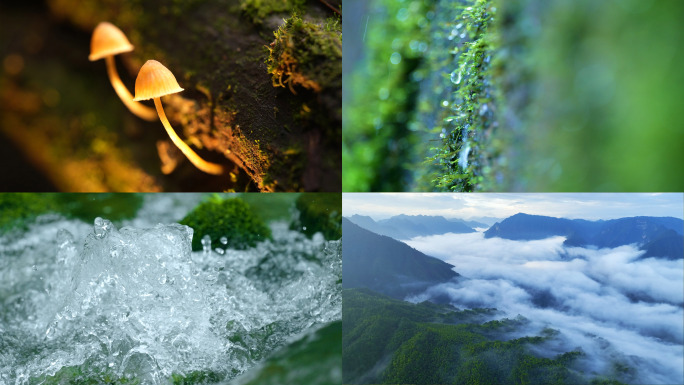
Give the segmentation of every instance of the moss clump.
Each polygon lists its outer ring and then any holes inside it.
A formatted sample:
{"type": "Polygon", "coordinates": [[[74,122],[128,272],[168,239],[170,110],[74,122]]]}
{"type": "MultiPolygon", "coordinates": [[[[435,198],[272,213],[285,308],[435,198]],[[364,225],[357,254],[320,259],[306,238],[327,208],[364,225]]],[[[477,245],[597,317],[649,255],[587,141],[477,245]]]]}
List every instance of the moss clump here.
{"type": "Polygon", "coordinates": [[[77,194],[73,193],[55,194],[23,193],[2,193],[0,197],[0,231],[8,231],[14,228],[23,229],[38,216],[47,213],[58,213],[67,218],[79,219],[87,223],[92,223],[95,218],[99,216],[106,217],[116,223],[122,220],[133,218],[143,203],[142,194],[118,194],[112,193],[90,194],[77,194]]]}
{"type": "Polygon", "coordinates": [[[305,5],[305,0],[241,0],[240,6],[243,11],[255,24],[259,24],[268,16],[275,13],[289,13],[295,9],[300,9],[305,5]]]}
{"type": "Polygon", "coordinates": [[[271,238],[271,231],[261,218],[256,215],[248,204],[239,198],[225,199],[218,195],[214,195],[208,200],[203,202],[179,222],[194,229],[192,244],[193,251],[202,250],[201,239],[208,234],[212,241],[212,247],[243,249],[254,247],[256,243],[271,238]],[[227,243],[218,242],[223,236],[227,239],[227,243]]]}
{"type": "Polygon", "coordinates": [[[53,194],[23,193],[2,193],[0,196],[0,232],[8,231],[14,228],[24,228],[26,224],[39,215],[56,211],[58,207],[53,194]]]}
{"type": "Polygon", "coordinates": [[[491,131],[495,118],[493,114],[495,91],[493,85],[493,77],[490,63],[494,50],[496,36],[488,30],[495,11],[489,0],[477,0],[462,6],[462,14],[450,37],[456,42],[452,51],[454,59],[449,77],[453,90],[442,103],[445,117],[435,131],[441,132],[441,145],[431,149],[432,155],[427,159],[436,170],[432,180],[433,188],[445,191],[473,191],[485,178],[485,149],[480,147],[485,131],[491,131]]]}
{"type": "Polygon", "coordinates": [[[341,81],[341,59],[342,55],[341,32],[341,25],[337,19],[331,19],[323,26],[305,21],[295,13],[274,33],[275,39],[268,48],[270,54],[266,62],[268,66],[268,73],[272,75],[273,87],[283,87],[287,85],[292,93],[296,94],[293,86],[299,86],[318,92],[327,87],[341,81]]]}
{"type": "Polygon", "coordinates": [[[302,194],[297,200],[295,205],[299,212],[299,218],[291,224],[290,228],[294,230],[300,230],[307,235],[311,236],[317,232],[322,232],[326,240],[333,240],[340,239],[342,234],[341,225],[342,210],[341,193],[317,193],[315,194],[302,194]]]}

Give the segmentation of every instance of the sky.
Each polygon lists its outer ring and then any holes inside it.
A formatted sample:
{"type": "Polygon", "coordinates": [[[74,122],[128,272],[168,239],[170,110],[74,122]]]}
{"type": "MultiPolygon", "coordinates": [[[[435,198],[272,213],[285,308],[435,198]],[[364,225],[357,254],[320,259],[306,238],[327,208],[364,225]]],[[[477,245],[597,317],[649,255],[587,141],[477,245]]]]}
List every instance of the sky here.
{"type": "Polygon", "coordinates": [[[576,219],[580,218],[589,220],[608,219],[637,216],[670,216],[684,219],[684,194],[680,193],[343,193],[343,215],[348,217],[355,214],[371,216],[375,221],[401,214],[412,215],[437,215],[449,218],[469,219],[476,217],[488,217],[505,218],[521,212],[528,214],[576,219]]]}

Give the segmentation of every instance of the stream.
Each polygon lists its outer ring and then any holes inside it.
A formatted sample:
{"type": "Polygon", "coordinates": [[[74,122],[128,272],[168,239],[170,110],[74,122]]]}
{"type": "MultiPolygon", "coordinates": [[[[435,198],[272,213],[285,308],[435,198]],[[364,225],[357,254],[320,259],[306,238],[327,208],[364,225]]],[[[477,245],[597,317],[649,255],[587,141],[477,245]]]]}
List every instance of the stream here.
{"type": "Polygon", "coordinates": [[[191,246],[193,229],[176,223],[199,201],[196,196],[153,194],[147,197],[137,216],[118,227],[104,217],[88,223],[51,214],[41,216],[25,230],[0,235],[0,384],[26,384],[41,383],[64,368],[77,367],[86,374],[148,384],[169,383],[173,375],[186,375],[196,372],[208,372],[221,381],[242,378],[272,353],[304,337],[341,318],[341,241],[326,241],[319,232],[310,239],[300,232],[289,230],[287,221],[270,222],[273,239],[246,250],[213,248],[208,241],[203,251],[193,252],[191,246]]]}

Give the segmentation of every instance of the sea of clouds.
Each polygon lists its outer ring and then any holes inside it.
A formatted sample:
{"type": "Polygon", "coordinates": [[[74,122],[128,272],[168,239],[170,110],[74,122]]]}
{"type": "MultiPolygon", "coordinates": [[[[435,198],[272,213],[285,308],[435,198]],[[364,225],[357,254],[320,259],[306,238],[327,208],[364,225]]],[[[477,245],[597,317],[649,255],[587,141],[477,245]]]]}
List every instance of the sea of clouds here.
{"type": "Polygon", "coordinates": [[[439,258],[451,264],[462,277],[454,281],[434,286],[406,300],[417,302],[440,297],[461,308],[495,307],[511,318],[519,314],[532,321],[532,328],[550,327],[561,331],[560,344],[555,350],[561,352],[580,347],[588,356],[582,361],[583,369],[600,374],[609,374],[615,372],[615,362],[625,363],[637,370],[622,377],[636,383],[684,383],[684,259],[670,260],[649,258],[639,259],[643,252],[634,244],[611,249],[563,247],[564,237],[552,237],[544,240],[516,241],[497,238],[484,238],[483,232],[465,234],[448,234],[414,238],[405,242],[425,254],[439,258]]]}

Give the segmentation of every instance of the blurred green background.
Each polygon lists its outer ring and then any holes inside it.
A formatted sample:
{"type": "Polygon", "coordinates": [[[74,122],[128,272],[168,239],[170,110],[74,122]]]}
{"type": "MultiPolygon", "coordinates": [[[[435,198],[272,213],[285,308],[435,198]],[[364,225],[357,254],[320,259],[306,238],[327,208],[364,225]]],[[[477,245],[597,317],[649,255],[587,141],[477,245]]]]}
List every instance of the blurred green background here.
{"type": "Polygon", "coordinates": [[[683,191],[684,184],[678,168],[684,163],[683,99],[684,3],[680,1],[618,0],[483,0],[461,1],[417,0],[347,1],[344,24],[344,54],[343,191],[683,191]],[[462,17],[468,7],[486,9],[479,17],[462,17]],[[482,62],[477,58],[466,58],[480,49],[482,62]],[[464,101],[464,90],[473,98],[464,101]]]}

